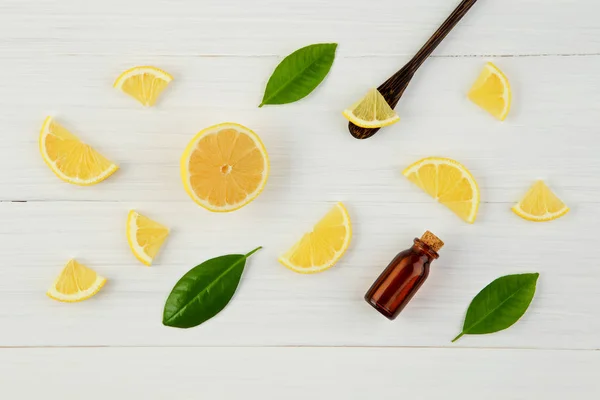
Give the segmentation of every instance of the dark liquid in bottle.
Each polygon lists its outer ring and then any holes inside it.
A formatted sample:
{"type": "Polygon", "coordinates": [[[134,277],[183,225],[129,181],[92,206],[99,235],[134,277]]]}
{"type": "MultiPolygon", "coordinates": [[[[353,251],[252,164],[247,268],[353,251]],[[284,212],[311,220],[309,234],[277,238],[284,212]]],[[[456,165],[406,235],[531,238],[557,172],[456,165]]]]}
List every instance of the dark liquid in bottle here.
{"type": "MultiPolygon", "coordinates": [[[[421,239],[415,239],[412,247],[398,254],[391,262],[365,295],[365,300],[386,317],[391,320],[395,319],[413,297],[429,275],[430,263],[439,257],[436,251],[422,240],[425,236],[421,239]]],[[[439,249],[443,243],[436,238],[442,244],[432,246],[439,249]]]]}

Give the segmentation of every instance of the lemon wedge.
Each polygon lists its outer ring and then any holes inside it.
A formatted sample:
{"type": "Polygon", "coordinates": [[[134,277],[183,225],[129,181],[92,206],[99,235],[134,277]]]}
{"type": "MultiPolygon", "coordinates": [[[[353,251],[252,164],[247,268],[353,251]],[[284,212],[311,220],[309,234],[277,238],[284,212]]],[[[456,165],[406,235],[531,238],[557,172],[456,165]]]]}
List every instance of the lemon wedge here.
{"type": "Polygon", "coordinates": [[[468,93],[468,98],[473,102],[488,112],[499,120],[504,120],[508,115],[510,110],[512,97],[510,85],[508,79],[501,70],[489,61],[485,66],[480,75],[468,93]]]}
{"type": "Polygon", "coordinates": [[[347,250],[350,244],[352,235],[351,221],[348,212],[342,203],[338,203],[316,224],[311,232],[307,233],[283,255],[279,258],[279,262],[288,268],[296,272],[307,274],[325,271],[335,265],[347,250]]]}
{"type": "Polygon", "coordinates": [[[126,233],[129,246],[136,258],[145,265],[150,266],[157,255],[161,247],[169,234],[169,229],[161,224],[152,220],[149,218],[140,214],[135,211],[131,210],[128,215],[127,222],[127,228],[126,233]]]}
{"type": "Polygon", "coordinates": [[[533,185],[520,202],[511,208],[513,212],[526,220],[536,222],[544,222],[553,220],[563,216],[570,210],[548,187],[544,182],[540,180],[534,183],[533,185]]]}
{"type": "Polygon", "coordinates": [[[103,287],[106,282],[104,277],[98,276],[96,272],[72,259],[66,265],[54,283],[52,287],[48,290],[47,295],[52,299],[64,302],[77,302],[85,300],[95,295],[103,287]]]}
{"type": "Polygon", "coordinates": [[[114,87],[133,97],[145,106],[153,106],[157,101],[160,95],[174,78],[171,75],[164,71],[158,68],[150,66],[140,66],[129,69],[123,73],[115,80],[114,87]]]}
{"type": "Polygon", "coordinates": [[[473,223],[476,219],[480,198],[480,194],[477,183],[471,173],[462,165],[456,161],[451,159],[436,157],[431,157],[420,160],[411,165],[403,171],[403,175],[439,202],[447,207],[466,222],[473,223]]]}
{"type": "Polygon", "coordinates": [[[118,170],[118,166],[84,143],[57,122],[51,117],[47,117],[40,132],[39,143],[40,152],[44,161],[53,172],[62,180],[76,185],[87,186],[96,184],[106,179],[118,170]]]}
{"type": "Polygon", "coordinates": [[[391,125],[401,120],[396,113],[389,105],[385,99],[377,89],[373,88],[359,101],[349,108],[343,111],[344,117],[357,126],[364,128],[379,128],[391,125]]]}

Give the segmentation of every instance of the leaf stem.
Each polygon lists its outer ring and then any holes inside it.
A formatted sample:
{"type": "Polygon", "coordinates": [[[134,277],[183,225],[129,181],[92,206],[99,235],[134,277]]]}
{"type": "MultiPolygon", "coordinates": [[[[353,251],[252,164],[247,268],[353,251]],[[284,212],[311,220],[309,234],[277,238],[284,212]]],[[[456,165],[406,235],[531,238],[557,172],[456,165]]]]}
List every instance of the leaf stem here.
{"type": "Polygon", "coordinates": [[[262,108],[263,107],[265,103],[263,102],[261,102],[259,106],[258,107],[258,108],[262,108]]]}
{"type": "Polygon", "coordinates": [[[452,342],[453,343],[455,342],[463,336],[464,336],[465,333],[463,332],[461,332],[458,336],[453,339],[452,342]]]}
{"type": "Polygon", "coordinates": [[[248,258],[249,257],[256,252],[261,249],[262,249],[262,246],[260,246],[256,248],[250,252],[245,255],[245,258],[248,258]]]}

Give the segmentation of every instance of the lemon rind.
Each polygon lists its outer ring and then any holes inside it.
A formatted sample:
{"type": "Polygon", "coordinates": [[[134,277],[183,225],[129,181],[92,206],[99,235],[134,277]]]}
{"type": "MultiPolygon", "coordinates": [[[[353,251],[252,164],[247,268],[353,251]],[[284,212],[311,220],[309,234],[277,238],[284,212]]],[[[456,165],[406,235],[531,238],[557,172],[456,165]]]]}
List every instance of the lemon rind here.
{"type": "Polygon", "coordinates": [[[380,128],[389,126],[394,124],[400,121],[400,116],[396,115],[392,118],[387,119],[382,121],[376,120],[372,122],[366,121],[362,119],[355,117],[351,109],[347,109],[342,112],[344,117],[355,125],[364,128],[380,128]]]}
{"type": "Polygon", "coordinates": [[[570,208],[566,206],[560,210],[554,213],[550,213],[548,212],[542,216],[538,216],[528,213],[521,209],[519,202],[518,204],[512,207],[511,209],[515,214],[524,219],[531,222],[547,222],[555,220],[567,214],[570,210],[570,208]]]}
{"type": "Polygon", "coordinates": [[[115,81],[113,85],[114,88],[121,89],[124,82],[131,77],[134,76],[146,73],[150,73],[164,80],[169,83],[173,80],[173,76],[161,69],[156,67],[150,66],[137,66],[129,69],[120,74],[115,81]]]}

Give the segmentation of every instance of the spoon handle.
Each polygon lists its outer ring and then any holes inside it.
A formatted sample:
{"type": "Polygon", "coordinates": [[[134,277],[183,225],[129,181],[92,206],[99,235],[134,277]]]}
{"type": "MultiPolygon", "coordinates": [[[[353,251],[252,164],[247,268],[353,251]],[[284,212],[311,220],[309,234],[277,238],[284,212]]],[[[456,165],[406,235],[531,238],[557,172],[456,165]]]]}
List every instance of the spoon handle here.
{"type": "MultiPolygon", "coordinates": [[[[408,63],[381,85],[377,88],[391,107],[395,108],[415,73],[424,62],[465,15],[478,0],[463,0],[445,21],[408,63]]],[[[357,126],[350,122],[349,127],[350,132],[356,139],[365,139],[374,135],[380,128],[362,128],[357,126]]]]}

